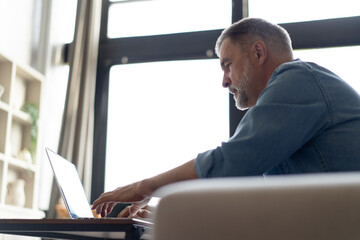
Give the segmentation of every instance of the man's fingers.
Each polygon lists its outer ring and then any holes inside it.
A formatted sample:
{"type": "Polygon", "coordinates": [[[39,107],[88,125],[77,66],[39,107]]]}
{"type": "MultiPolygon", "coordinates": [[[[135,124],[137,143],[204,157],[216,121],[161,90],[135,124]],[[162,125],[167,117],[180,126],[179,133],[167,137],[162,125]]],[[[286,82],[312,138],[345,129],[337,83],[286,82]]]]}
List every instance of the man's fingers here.
{"type": "Polygon", "coordinates": [[[96,211],[96,214],[100,214],[101,210],[101,208],[102,207],[98,206],[96,208],[93,206],[92,205],[91,209],[96,211]]]}
{"type": "Polygon", "coordinates": [[[101,206],[98,213],[99,215],[100,213],[101,217],[106,217],[107,213],[107,204],[106,203],[99,205],[101,206]]]}
{"type": "Polygon", "coordinates": [[[108,202],[110,203],[106,203],[105,206],[106,206],[104,210],[103,209],[104,217],[106,217],[113,209],[113,207],[117,204],[114,202],[108,202]]]}
{"type": "Polygon", "coordinates": [[[130,208],[131,210],[132,206],[127,206],[119,213],[117,217],[120,218],[128,218],[132,217],[145,218],[149,217],[151,214],[151,213],[147,208],[147,207],[142,208],[137,210],[136,213],[130,213],[130,208]]]}
{"type": "Polygon", "coordinates": [[[124,218],[135,217],[140,209],[142,209],[137,206],[134,206],[134,203],[133,205],[125,207],[118,215],[118,217],[124,218]]]}
{"type": "Polygon", "coordinates": [[[129,207],[129,213],[131,217],[135,217],[137,213],[141,208],[140,206],[133,204],[129,207]]]}
{"type": "Polygon", "coordinates": [[[146,198],[146,199],[140,202],[133,203],[130,207],[129,212],[131,217],[135,217],[139,210],[147,206],[147,205],[151,199],[152,198],[146,198]]]}
{"type": "Polygon", "coordinates": [[[129,212],[130,206],[128,206],[126,207],[119,213],[117,217],[122,218],[126,218],[130,217],[130,210],[129,212]]]}
{"type": "Polygon", "coordinates": [[[112,199],[110,199],[112,192],[108,192],[101,194],[100,197],[93,202],[92,209],[95,209],[99,207],[97,206],[104,204],[104,203],[109,201],[112,199]]]}
{"type": "Polygon", "coordinates": [[[147,218],[151,216],[151,212],[149,210],[145,209],[140,209],[137,214],[136,216],[142,218],[147,218]]]}
{"type": "Polygon", "coordinates": [[[101,215],[101,217],[105,217],[111,212],[113,208],[116,204],[115,202],[107,202],[109,203],[104,203],[98,206],[97,205],[96,212],[96,213],[101,215]]]}
{"type": "Polygon", "coordinates": [[[112,202],[111,206],[110,204],[111,209],[109,208],[108,208],[110,211],[111,212],[117,203],[118,202],[112,202]]]}
{"type": "Polygon", "coordinates": [[[100,197],[93,202],[92,209],[96,209],[96,213],[104,217],[112,211],[117,202],[129,203],[133,202],[133,204],[129,209],[128,207],[128,212],[120,213],[119,216],[122,217],[134,217],[141,208],[147,205],[150,200],[150,197],[143,196],[136,191],[139,184],[135,183],[130,185],[118,188],[112,191],[107,192],[100,195],[100,197]]]}

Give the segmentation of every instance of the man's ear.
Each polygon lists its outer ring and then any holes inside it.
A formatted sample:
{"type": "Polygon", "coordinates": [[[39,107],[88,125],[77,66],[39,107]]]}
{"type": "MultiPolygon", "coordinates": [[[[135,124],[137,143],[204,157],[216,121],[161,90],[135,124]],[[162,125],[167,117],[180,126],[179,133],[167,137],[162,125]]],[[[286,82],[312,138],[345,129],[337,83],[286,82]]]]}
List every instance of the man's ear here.
{"type": "Polygon", "coordinates": [[[257,40],[253,45],[253,50],[258,63],[261,65],[264,63],[267,57],[267,53],[268,53],[266,44],[262,41],[261,40],[257,40]]]}

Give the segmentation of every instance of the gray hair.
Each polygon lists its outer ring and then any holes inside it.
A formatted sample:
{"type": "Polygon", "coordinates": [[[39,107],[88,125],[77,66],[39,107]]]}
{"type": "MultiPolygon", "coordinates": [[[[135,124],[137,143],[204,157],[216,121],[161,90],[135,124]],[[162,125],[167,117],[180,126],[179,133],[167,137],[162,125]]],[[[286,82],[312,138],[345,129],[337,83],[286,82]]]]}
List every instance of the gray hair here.
{"type": "Polygon", "coordinates": [[[286,30],[278,25],[269,22],[263,19],[257,18],[245,18],[231,25],[231,26],[224,30],[217,40],[215,48],[215,52],[219,57],[219,53],[221,45],[225,39],[230,38],[233,43],[239,45],[240,49],[244,49],[250,45],[253,42],[257,40],[262,40],[267,45],[269,49],[276,51],[278,55],[282,56],[284,55],[288,56],[292,56],[292,48],[290,36],[286,30]]]}

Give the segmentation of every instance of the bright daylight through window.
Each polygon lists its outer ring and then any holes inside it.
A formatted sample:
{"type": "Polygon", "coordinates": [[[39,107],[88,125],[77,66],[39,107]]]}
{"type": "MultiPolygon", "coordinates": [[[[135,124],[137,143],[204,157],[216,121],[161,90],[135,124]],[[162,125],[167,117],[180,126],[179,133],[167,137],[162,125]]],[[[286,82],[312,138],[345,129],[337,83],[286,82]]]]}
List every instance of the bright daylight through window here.
{"type": "Polygon", "coordinates": [[[300,2],[285,0],[249,0],[249,17],[260,17],[276,23],[283,23],[307,21],[316,20],[357,16],[359,15],[359,0],[303,0],[300,2]]]}
{"type": "Polygon", "coordinates": [[[110,190],[122,185],[165,171],[197,156],[199,152],[214,148],[228,139],[229,134],[228,91],[221,86],[222,74],[218,60],[195,60],[190,61],[155,62],[151,63],[122,65],[114,66],[111,70],[110,75],[106,167],[105,190],[110,190]]]}
{"type": "Polygon", "coordinates": [[[232,0],[144,0],[141,1],[124,1],[110,6],[108,24],[108,37],[113,38],[151,35],[175,33],[219,29],[223,29],[231,23],[231,10],[232,0]]]}
{"type": "MultiPolygon", "coordinates": [[[[110,73],[105,178],[105,190],[111,190],[119,186],[157,174],[181,164],[196,157],[198,153],[218,146],[229,138],[229,98],[228,91],[222,87],[222,73],[218,59],[159,62],[120,65],[112,67],[110,73]]],[[[121,1],[111,5],[109,10],[108,33],[108,38],[169,34],[185,32],[222,29],[231,24],[232,0],[144,0],[142,1],[121,1]]]]}

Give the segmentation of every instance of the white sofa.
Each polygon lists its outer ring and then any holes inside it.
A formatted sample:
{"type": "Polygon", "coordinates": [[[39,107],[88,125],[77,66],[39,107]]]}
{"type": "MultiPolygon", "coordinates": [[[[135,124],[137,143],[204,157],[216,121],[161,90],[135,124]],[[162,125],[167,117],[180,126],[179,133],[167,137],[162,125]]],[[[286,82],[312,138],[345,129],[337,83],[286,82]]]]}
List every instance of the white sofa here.
{"type": "Polygon", "coordinates": [[[305,240],[314,239],[339,240],[360,239],[360,173],[341,173],[339,174],[327,174],[287,176],[260,178],[232,178],[188,181],[180,183],[169,185],[158,190],[154,195],[161,198],[157,206],[154,216],[153,240],[191,240],[264,239],[285,240],[294,239],[305,240]]]}

